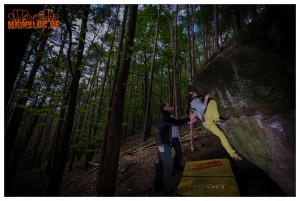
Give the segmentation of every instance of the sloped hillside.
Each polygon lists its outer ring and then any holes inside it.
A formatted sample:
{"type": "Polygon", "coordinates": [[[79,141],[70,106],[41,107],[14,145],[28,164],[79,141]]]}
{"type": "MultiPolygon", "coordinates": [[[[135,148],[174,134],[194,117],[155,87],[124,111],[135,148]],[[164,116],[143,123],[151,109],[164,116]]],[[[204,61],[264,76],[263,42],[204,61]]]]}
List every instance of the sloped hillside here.
{"type": "MultiPolygon", "coordinates": [[[[154,166],[157,159],[157,153],[154,144],[154,136],[146,143],[143,146],[139,136],[132,136],[122,146],[119,167],[116,196],[163,196],[163,191],[155,192],[152,189],[153,180],[155,175],[154,166]]],[[[286,196],[279,186],[269,178],[267,174],[250,162],[245,158],[242,162],[235,162],[230,160],[239,188],[241,196],[286,196]]],[[[195,129],[195,143],[197,150],[193,152],[190,151],[189,140],[189,133],[184,125],[181,129],[181,136],[183,143],[183,164],[188,161],[193,161],[220,158],[229,158],[217,137],[202,127],[195,129]]],[[[65,173],[61,190],[61,196],[70,196],[75,197],[79,196],[88,197],[96,195],[95,190],[97,174],[97,165],[98,157],[94,158],[93,162],[87,172],[83,172],[83,160],[79,160],[74,163],[73,170],[65,173]]],[[[31,171],[19,174],[18,179],[18,188],[19,196],[41,196],[46,183],[47,179],[43,177],[43,169],[39,168],[31,171]]],[[[179,183],[183,172],[177,171],[174,176],[173,184],[175,190],[179,183]]]]}

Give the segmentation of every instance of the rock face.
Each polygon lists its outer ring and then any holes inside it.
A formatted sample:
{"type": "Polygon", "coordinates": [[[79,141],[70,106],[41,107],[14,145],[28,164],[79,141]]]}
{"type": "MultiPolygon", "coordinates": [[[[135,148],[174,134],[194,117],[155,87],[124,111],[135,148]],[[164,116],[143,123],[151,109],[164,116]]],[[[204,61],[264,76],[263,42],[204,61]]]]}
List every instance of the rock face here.
{"type": "Polygon", "coordinates": [[[192,82],[192,86],[198,90],[200,94],[210,93],[212,98],[217,99],[220,115],[228,121],[226,121],[224,130],[231,144],[241,155],[261,168],[290,196],[295,196],[296,175],[295,140],[296,128],[295,124],[296,118],[296,69],[295,55],[296,49],[295,36],[296,18],[295,5],[272,5],[267,7],[263,13],[254,21],[250,24],[229,44],[223,50],[212,57],[195,76],[192,82]]]}

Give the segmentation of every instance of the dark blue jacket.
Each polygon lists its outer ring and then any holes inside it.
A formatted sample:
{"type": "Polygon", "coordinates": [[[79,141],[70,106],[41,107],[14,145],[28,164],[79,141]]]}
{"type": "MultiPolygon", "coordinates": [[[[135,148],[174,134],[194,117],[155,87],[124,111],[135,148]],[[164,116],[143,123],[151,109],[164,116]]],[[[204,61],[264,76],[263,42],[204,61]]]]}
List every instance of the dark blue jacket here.
{"type": "Polygon", "coordinates": [[[190,120],[190,118],[188,117],[183,119],[177,120],[177,119],[172,117],[170,113],[166,111],[165,111],[160,114],[159,126],[159,130],[156,138],[156,142],[157,146],[164,144],[172,145],[172,126],[180,126],[180,125],[188,123],[190,120]]]}

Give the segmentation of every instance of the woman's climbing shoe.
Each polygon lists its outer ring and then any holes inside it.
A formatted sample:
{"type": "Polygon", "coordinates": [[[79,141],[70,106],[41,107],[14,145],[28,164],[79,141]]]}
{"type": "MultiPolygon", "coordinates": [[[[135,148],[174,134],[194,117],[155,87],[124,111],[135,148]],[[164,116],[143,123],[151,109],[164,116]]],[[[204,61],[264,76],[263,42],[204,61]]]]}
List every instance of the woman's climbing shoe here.
{"type": "Polygon", "coordinates": [[[237,155],[232,158],[236,161],[242,161],[243,159],[241,156],[237,155]]]}

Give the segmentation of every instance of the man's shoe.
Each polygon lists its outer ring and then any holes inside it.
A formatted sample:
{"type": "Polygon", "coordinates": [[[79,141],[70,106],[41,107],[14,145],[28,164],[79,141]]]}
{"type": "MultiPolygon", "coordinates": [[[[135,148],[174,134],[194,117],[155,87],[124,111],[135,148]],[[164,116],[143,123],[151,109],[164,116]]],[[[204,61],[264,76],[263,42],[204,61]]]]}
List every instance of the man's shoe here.
{"type": "Polygon", "coordinates": [[[164,184],[161,182],[163,181],[159,182],[155,182],[153,186],[153,188],[154,192],[163,191],[164,189],[164,184]]]}
{"type": "Polygon", "coordinates": [[[171,188],[172,189],[166,192],[164,192],[164,195],[168,197],[171,197],[176,195],[174,190],[175,189],[171,188]]]}

